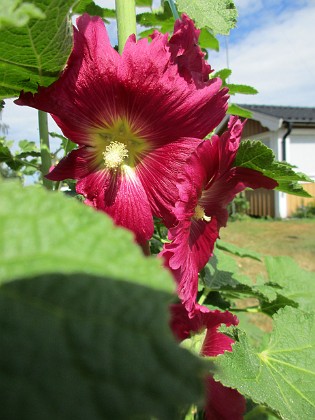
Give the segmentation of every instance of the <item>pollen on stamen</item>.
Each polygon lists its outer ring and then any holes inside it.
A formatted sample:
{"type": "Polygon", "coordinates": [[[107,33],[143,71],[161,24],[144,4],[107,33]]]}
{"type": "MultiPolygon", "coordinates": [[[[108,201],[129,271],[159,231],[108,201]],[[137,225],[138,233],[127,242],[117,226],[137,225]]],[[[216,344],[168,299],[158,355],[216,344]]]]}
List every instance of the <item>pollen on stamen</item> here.
{"type": "Polygon", "coordinates": [[[117,141],[113,141],[107,146],[106,147],[104,153],[103,151],[103,156],[104,162],[106,167],[110,169],[117,169],[123,162],[126,157],[128,157],[128,150],[125,144],[117,141]]]}
{"type": "Polygon", "coordinates": [[[211,220],[211,216],[206,216],[204,208],[200,205],[198,204],[195,209],[195,212],[193,218],[196,220],[203,220],[207,222],[210,222],[211,220]]]}

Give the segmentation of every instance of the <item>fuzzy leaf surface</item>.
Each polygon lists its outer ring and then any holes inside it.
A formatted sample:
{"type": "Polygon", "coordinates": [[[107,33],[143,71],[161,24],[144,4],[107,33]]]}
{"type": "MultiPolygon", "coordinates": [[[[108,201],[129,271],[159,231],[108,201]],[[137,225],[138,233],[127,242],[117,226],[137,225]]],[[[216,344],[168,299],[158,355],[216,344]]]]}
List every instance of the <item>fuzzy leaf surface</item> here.
{"type": "Polygon", "coordinates": [[[72,48],[72,25],[68,16],[69,10],[75,0],[32,0],[33,6],[41,10],[45,18],[37,19],[33,18],[28,20],[26,24],[20,27],[12,26],[8,26],[0,31],[0,99],[18,96],[21,90],[36,92],[38,84],[44,86],[50,85],[58,76],[65,64],[72,48]]]}
{"type": "Polygon", "coordinates": [[[228,252],[234,255],[236,255],[242,257],[246,257],[254,259],[258,261],[261,261],[262,259],[260,254],[250,249],[239,247],[233,244],[219,240],[216,245],[220,249],[228,252]]]}
{"type": "Polygon", "coordinates": [[[261,142],[259,141],[246,140],[241,142],[238,151],[235,162],[235,165],[254,169],[261,172],[266,176],[278,181],[279,186],[274,189],[288,193],[304,197],[310,197],[310,196],[299,183],[300,181],[309,182],[312,180],[304,174],[295,172],[293,166],[286,162],[275,161],[274,152],[261,142]]]}
{"type": "Polygon", "coordinates": [[[128,280],[144,285],[158,285],[159,290],[164,290],[170,292],[174,291],[174,284],[168,272],[161,268],[161,263],[157,260],[143,257],[139,247],[132,242],[133,235],[125,229],[115,227],[110,218],[103,213],[97,212],[82,203],[66,197],[61,193],[49,193],[41,187],[23,187],[13,182],[0,182],[0,194],[1,198],[0,215],[0,283],[14,279],[46,273],[60,272],[67,273],[81,272],[128,280]]]}
{"type": "MultiPolygon", "coordinates": [[[[210,259],[204,269],[204,285],[213,291],[219,291],[222,293],[229,295],[229,292],[240,295],[240,297],[255,297],[262,301],[270,302],[277,299],[277,293],[273,286],[261,282],[256,284],[253,284],[250,278],[240,273],[236,262],[233,257],[225,253],[221,249],[216,249],[213,256],[210,259]]],[[[288,303],[287,301],[283,306],[288,303]]]]}
{"type": "Polygon", "coordinates": [[[314,416],[315,404],[315,354],[314,350],[315,332],[314,314],[308,314],[294,308],[286,307],[274,315],[274,328],[270,336],[269,343],[258,350],[251,346],[244,332],[239,333],[238,341],[233,345],[233,352],[228,352],[215,358],[214,363],[219,368],[214,377],[225,385],[236,388],[244,395],[252,399],[257,403],[266,405],[280,414],[284,420],[308,420],[314,416]]]}
{"type": "Polygon", "coordinates": [[[158,291],[158,283],[155,288],[122,280],[79,273],[67,275],[56,273],[4,283],[0,288],[0,327],[1,341],[0,364],[0,394],[1,414],[3,419],[66,420],[73,418],[80,420],[89,420],[137,418],[175,418],[178,408],[200,400],[202,393],[202,375],[205,371],[205,363],[179,347],[172,336],[168,323],[169,293],[158,291]]]}
{"type": "Polygon", "coordinates": [[[215,34],[219,34],[228,35],[231,29],[235,27],[237,19],[237,11],[233,1],[231,0],[177,0],[178,9],[181,13],[185,13],[195,20],[197,27],[200,28],[208,27],[215,34]]]}
{"type": "Polygon", "coordinates": [[[291,258],[286,256],[270,257],[269,256],[265,258],[265,262],[270,283],[271,282],[276,282],[281,288],[278,293],[286,298],[293,300],[298,303],[300,309],[307,311],[312,311],[315,307],[315,273],[303,269],[291,258]]]}

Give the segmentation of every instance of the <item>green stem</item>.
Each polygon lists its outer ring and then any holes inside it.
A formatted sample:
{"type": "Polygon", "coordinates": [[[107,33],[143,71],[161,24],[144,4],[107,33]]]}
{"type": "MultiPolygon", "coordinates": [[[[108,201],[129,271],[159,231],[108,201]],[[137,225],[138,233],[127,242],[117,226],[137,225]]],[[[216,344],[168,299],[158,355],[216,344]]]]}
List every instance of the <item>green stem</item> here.
{"type": "Polygon", "coordinates": [[[175,19],[180,19],[180,17],[178,13],[177,9],[175,5],[174,0],[167,0],[169,4],[173,15],[175,19]]]}
{"type": "Polygon", "coordinates": [[[245,413],[244,420],[254,420],[262,416],[260,415],[264,414],[269,417],[268,414],[271,414],[277,418],[281,418],[274,413],[266,407],[264,406],[258,405],[252,410],[246,414],[245,413]]]}
{"type": "Polygon", "coordinates": [[[49,171],[52,164],[51,160],[51,156],[49,142],[48,121],[47,113],[38,110],[39,133],[40,137],[40,142],[41,158],[42,162],[41,167],[42,176],[43,180],[43,184],[47,189],[52,190],[53,182],[49,180],[44,177],[49,171]]]}
{"type": "Polygon", "coordinates": [[[30,166],[37,169],[39,171],[42,169],[37,165],[30,162],[26,160],[24,160],[14,157],[14,161],[18,162],[22,164],[24,165],[22,166],[30,166]]]}
{"type": "Polygon", "coordinates": [[[203,294],[201,295],[199,301],[197,302],[201,305],[203,305],[205,301],[208,296],[208,295],[211,291],[212,290],[208,288],[204,288],[203,294]]]}
{"type": "Polygon", "coordinates": [[[260,307],[258,306],[254,306],[256,307],[248,307],[243,309],[239,308],[233,308],[232,311],[235,312],[243,312],[254,313],[258,313],[262,312],[260,307]]]}
{"type": "Polygon", "coordinates": [[[135,0],[115,0],[116,6],[116,12],[118,31],[118,45],[120,54],[122,53],[125,43],[128,37],[132,34],[136,34],[136,19],[135,0]]]}

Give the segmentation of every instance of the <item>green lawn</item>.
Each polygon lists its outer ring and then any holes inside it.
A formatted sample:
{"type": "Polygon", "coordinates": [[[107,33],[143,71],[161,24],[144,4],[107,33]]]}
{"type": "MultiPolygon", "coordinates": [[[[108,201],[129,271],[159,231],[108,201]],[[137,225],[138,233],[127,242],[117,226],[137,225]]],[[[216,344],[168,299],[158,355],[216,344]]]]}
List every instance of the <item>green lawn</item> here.
{"type": "MultiPolygon", "coordinates": [[[[315,272],[315,220],[308,219],[284,220],[271,220],[249,219],[241,221],[229,221],[227,227],[221,229],[220,234],[222,240],[229,243],[258,252],[262,255],[278,256],[282,256],[286,255],[291,257],[304,269],[315,272]]],[[[248,258],[235,257],[241,272],[248,275],[255,282],[258,275],[263,275],[267,280],[267,275],[264,263],[248,258]]],[[[270,332],[272,328],[272,323],[270,318],[266,315],[262,313],[248,314],[250,321],[260,328],[264,331],[270,332]]],[[[257,305],[256,299],[249,298],[239,300],[237,304],[240,308],[257,305]]]]}
{"type": "MultiPolygon", "coordinates": [[[[300,266],[307,270],[315,272],[315,219],[268,220],[254,219],[248,219],[241,221],[229,221],[227,227],[221,229],[220,234],[222,240],[244,248],[248,248],[264,255],[278,256],[285,255],[292,257],[300,266]]],[[[243,272],[255,278],[256,274],[264,271],[263,264],[248,258],[237,258],[238,264],[243,272]]]]}

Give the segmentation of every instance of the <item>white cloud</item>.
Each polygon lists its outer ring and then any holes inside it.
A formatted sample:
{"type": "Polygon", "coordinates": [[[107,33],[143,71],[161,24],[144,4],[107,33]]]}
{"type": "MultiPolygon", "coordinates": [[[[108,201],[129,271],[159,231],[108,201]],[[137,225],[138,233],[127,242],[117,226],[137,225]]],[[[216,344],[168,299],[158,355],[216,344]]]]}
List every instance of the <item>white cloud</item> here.
{"type": "MultiPolygon", "coordinates": [[[[28,139],[26,140],[39,142],[38,117],[38,111],[33,108],[25,106],[19,106],[13,103],[13,99],[6,99],[4,109],[0,118],[0,122],[8,125],[9,127],[6,137],[9,140],[14,140],[17,144],[19,140],[28,139]]],[[[48,118],[48,127],[50,132],[55,132],[62,134],[60,129],[50,116],[48,118]]],[[[50,142],[53,150],[54,150],[60,145],[60,140],[51,138],[50,142]]]]}
{"type": "Polygon", "coordinates": [[[262,9],[263,7],[263,0],[257,0],[253,2],[252,0],[235,0],[234,2],[239,13],[240,13],[245,16],[246,15],[254,13],[262,9]]]}
{"type": "MultiPolygon", "coordinates": [[[[281,105],[304,106],[315,106],[315,50],[313,41],[315,37],[315,27],[314,23],[315,11],[315,5],[313,1],[307,6],[298,10],[284,12],[271,21],[266,21],[266,23],[235,44],[229,46],[229,63],[232,70],[231,83],[240,83],[252,85],[258,89],[260,93],[254,96],[239,95],[233,100],[237,102],[281,105]]],[[[210,62],[215,69],[226,67],[226,53],[224,49],[218,54],[210,53],[210,62]]]]}
{"type": "MultiPolygon", "coordinates": [[[[231,43],[229,50],[229,56],[230,66],[233,71],[230,82],[253,85],[261,92],[257,95],[238,95],[233,98],[233,102],[279,105],[306,106],[315,106],[315,49],[314,45],[315,35],[315,2],[311,0],[307,4],[305,0],[297,0],[301,9],[289,10],[281,15],[271,18],[271,9],[266,7],[266,1],[236,0],[240,15],[250,17],[255,22],[254,10],[258,11],[260,25],[247,36],[243,36],[241,27],[234,31],[241,31],[241,36],[236,43],[231,43]],[[247,8],[251,12],[246,12],[247,8]]],[[[34,140],[38,139],[37,111],[31,108],[15,106],[11,100],[6,100],[7,104],[2,115],[2,122],[10,126],[7,138],[18,140],[25,139],[34,140]]],[[[215,70],[226,67],[226,57],[223,45],[219,55],[211,50],[209,61],[215,70]]],[[[54,121],[50,119],[50,131],[59,131],[54,121]]],[[[111,7],[114,0],[103,0],[107,7],[111,7]]],[[[278,4],[278,0],[274,0],[274,4],[278,4]]]]}

